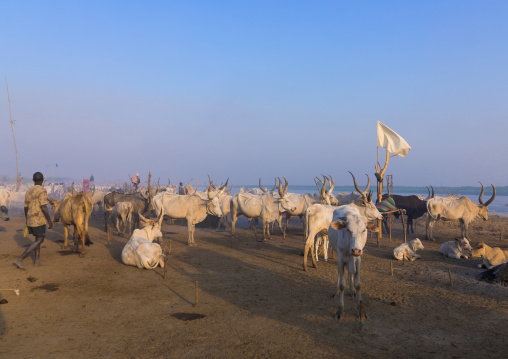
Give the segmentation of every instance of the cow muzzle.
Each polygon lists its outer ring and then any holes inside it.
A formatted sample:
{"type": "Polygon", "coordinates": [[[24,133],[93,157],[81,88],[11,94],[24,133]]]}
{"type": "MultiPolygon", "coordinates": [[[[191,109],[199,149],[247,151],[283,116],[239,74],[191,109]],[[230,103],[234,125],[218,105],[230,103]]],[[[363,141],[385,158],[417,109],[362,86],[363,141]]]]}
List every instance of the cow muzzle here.
{"type": "Polygon", "coordinates": [[[360,249],[351,249],[351,255],[353,255],[355,257],[361,256],[362,252],[362,250],[360,249]]]}

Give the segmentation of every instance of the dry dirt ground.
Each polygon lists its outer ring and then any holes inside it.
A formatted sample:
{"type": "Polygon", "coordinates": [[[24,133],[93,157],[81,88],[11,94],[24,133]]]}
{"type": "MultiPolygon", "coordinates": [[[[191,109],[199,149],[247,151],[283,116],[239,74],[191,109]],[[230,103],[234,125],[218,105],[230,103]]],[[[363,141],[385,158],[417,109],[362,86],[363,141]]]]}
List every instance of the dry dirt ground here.
{"type": "MultiPolygon", "coordinates": [[[[459,235],[458,224],[437,224],[435,231],[437,242],[422,241],[425,247],[420,260],[405,263],[394,261],[394,276],[389,275],[392,249],[403,241],[398,222],[391,242],[384,237],[377,248],[375,237],[369,238],[362,261],[362,284],[367,318],[364,331],[359,330],[357,314],[350,294],[345,295],[346,317],[339,323],[334,317],[338,300],[330,298],[337,275],[337,263],[319,261],[317,269],[310,267],[308,272],[302,272],[302,231],[298,220],[294,221],[286,240],[276,233],[271,241],[257,242],[249,229],[241,228],[237,239],[232,240],[228,232],[205,229],[196,229],[197,247],[187,247],[187,226],[163,224],[164,244],[172,243],[167,279],[163,278],[164,269],[145,270],[123,265],[119,255],[128,238],[114,236],[111,247],[107,247],[102,221],[92,218],[90,236],[94,242],[84,258],[61,250],[63,229],[58,222],[48,235],[42,249],[43,267],[33,267],[30,258],[25,259],[25,272],[11,265],[30,239],[23,237],[24,220],[20,211],[13,214],[9,222],[0,222],[0,289],[19,289],[20,295],[7,291],[0,291],[0,298],[9,302],[0,306],[0,358],[13,358],[266,358],[506,358],[508,345],[508,286],[477,281],[477,276],[482,270],[475,268],[480,260],[457,260],[443,257],[439,252],[440,244],[459,235]],[[196,280],[199,288],[199,304],[194,308],[196,280]],[[448,273],[449,268],[452,276],[452,287],[448,273]]],[[[482,240],[493,246],[508,247],[508,239],[499,233],[508,233],[508,218],[494,216],[487,222],[474,221],[471,237],[474,241],[482,240]]],[[[424,220],[421,218],[409,240],[425,234],[424,220]]]]}

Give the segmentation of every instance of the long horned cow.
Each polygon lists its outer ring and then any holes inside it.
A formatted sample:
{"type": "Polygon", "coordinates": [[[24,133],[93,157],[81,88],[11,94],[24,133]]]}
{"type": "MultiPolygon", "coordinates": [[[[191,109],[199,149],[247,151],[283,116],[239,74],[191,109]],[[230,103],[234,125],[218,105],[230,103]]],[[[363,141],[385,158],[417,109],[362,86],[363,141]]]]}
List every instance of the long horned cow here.
{"type": "Polygon", "coordinates": [[[195,225],[203,221],[209,215],[220,217],[222,216],[222,211],[220,207],[219,199],[227,188],[229,178],[225,184],[221,187],[216,194],[212,194],[212,185],[207,189],[207,198],[203,199],[200,195],[196,193],[184,195],[170,194],[162,192],[156,195],[153,200],[154,208],[157,214],[162,210],[162,215],[159,220],[160,225],[162,225],[162,220],[164,216],[174,219],[186,219],[188,228],[188,246],[196,246],[194,237],[195,225]]]}
{"type": "MultiPolygon", "coordinates": [[[[269,224],[277,219],[280,213],[295,209],[295,205],[287,195],[288,183],[286,179],[284,190],[282,187],[282,182],[279,177],[278,191],[280,197],[278,198],[271,193],[275,188],[271,191],[263,189],[264,193],[260,196],[247,193],[238,193],[233,196],[231,200],[231,233],[234,238],[236,235],[236,229],[235,225],[239,215],[242,215],[249,219],[260,217],[263,225],[263,234],[264,240],[270,239],[269,224]]],[[[256,239],[257,237],[254,226],[254,232],[256,239]]]]}
{"type": "Polygon", "coordinates": [[[477,216],[484,220],[488,220],[488,206],[494,201],[496,194],[496,188],[491,184],[493,191],[492,197],[485,203],[483,202],[484,186],[480,181],[482,188],[478,199],[479,204],[473,203],[468,197],[464,196],[460,198],[448,197],[439,197],[431,198],[427,203],[427,208],[428,214],[426,225],[426,238],[435,241],[432,231],[435,224],[439,219],[448,220],[459,220],[461,228],[461,237],[469,239],[468,232],[468,226],[477,216]]]}

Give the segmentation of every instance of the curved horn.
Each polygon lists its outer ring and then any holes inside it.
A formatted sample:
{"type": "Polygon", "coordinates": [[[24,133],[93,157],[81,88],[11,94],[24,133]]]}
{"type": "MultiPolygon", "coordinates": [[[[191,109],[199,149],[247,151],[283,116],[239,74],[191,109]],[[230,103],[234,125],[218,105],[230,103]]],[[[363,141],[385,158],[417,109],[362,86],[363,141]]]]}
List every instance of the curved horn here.
{"type": "Polygon", "coordinates": [[[286,178],[284,177],[283,177],[285,181],[284,194],[285,195],[287,194],[288,190],[288,182],[286,178]]]}
{"type": "Polygon", "coordinates": [[[207,175],[209,179],[210,185],[210,187],[214,188],[215,189],[216,189],[215,185],[214,185],[212,180],[211,179],[209,175],[207,175]]]}
{"type": "Polygon", "coordinates": [[[261,178],[259,178],[259,188],[265,193],[268,191],[264,189],[261,184],[261,178]]]}
{"type": "MultiPolygon", "coordinates": [[[[353,179],[355,188],[359,194],[365,195],[366,197],[366,192],[362,191],[359,187],[353,174],[349,171],[348,171],[351,175],[353,179]]],[[[367,189],[370,185],[370,180],[369,178],[369,183],[367,187],[367,189]]]]}
{"type": "Polygon", "coordinates": [[[74,186],[74,182],[72,182],[71,187],[71,194],[74,194],[75,189],[74,186]]]}
{"type": "Polygon", "coordinates": [[[282,199],[284,197],[284,193],[282,187],[282,183],[280,178],[278,178],[279,182],[278,191],[279,191],[279,195],[282,199]]]}
{"type": "MultiPolygon", "coordinates": [[[[319,187],[316,181],[315,181],[322,200],[325,200],[326,196],[326,188],[324,183],[321,188],[321,190],[319,187]]],[[[318,179],[319,181],[319,178],[318,179]]]]}
{"type": "Polygon", "coordinates": [[[270,191],[272,192],[276,189],[277,185],[277,178],[274,178],[275,183],[274,186],[270,191]]]}
{"type": "Polygon", "coordinates": [[[332,176],[330,174],[329,176],[331,180],[331,184],[330,188],[327,193],[328,195],[332,194],[334,187],[334,180],[332,176]]]}
{"type": "MultiPolygon", "coordinates": [[[[320,178],[316,176],[316,178],[320,181],[323,186],[324,184],[324,183],[320,178]]],[[[323,175],[323,177],[324,177],[324,176],[323,175]]]]}
{"type": "Polygon", "coordinates": [[[319,193],[321,192],[321,187],[320,189],[318,184],[317,183],[316,178],[315,176],[314,180],[319,193]]]}
{"type": "Polygon", "coordinates": [[[171,186],[170,185],[170,179],[168,177],[168,183],[167,187],[171,186]]]}
{"type": "Polygon", "coordinates": [[[435,194],[434,189],[432,185],[430,185],[431,190],[432,188],[432,193],[431,198],[434,198],[435,196],[435,194]]]}
{"type": "Polygon", "coordinates": [[[196,179],[197,184],[193,189],[193,193],[196,192],[197,189],[199,185],[199,180],[197,178],[193,178],[196,179]]]}
{"type": "Polygon", "coordinates": [[[479,196],[479,203],[483,205],[483,206],[487,206],[490,205],[495,198],[496,194],[496,190],[494,186],[491,183],[491,185],[493,189],[493,194],[491,198],[485,203],[483,203],[484,186],[483,185],[480,181],[479,183],[481,184],[482,188],[481,192],[479,196]]]}
{"type": "Polygon", "coordinates": [[[159,215],[155,221],[156,223],[160,223],[159,222],[163,213],[163,210],[162,207],[159,215]]]}
{"type": "Polygon", "coordinates": [[[140,219],[146,223],[150,222],[148,221],[151,221],[146,218],[138,211],[138,213],[137,211],[139,218],[140,216],[140,219]]]}
{"type": "Polygon", "coordinates": [[[223,185],[225,186],[220,187],[219,191],[217,195],[217,197],[220,197],[224,192],[228,184],[229,178],[228,178],[225,184],[223,185]]]}
{"type": "Polygon", "coordinates": [[[213,196],[211,192],[211,186],[209,186],[207,192],[208,199],[211,200],[213,199],[213,196]]]}
{"type": "Polygon", "coordinates": [[[428,190],[428,195],[427,199],[430,199],[431,197],[431,192],[429,187],[427,185],[426,187],[428,190]]]}
{"type": "Polygon", "coordinates": [[[483,205],[484,205],[483,201],[484,187],[482,183],[478,181],[481,185],[482,188],[479,196],[479,203],[483,205]]]}
{"type": "Polygon", "coordinates": [[[192,177],[190,181],[189,179],[188,186],[190,186],[191,185],[192,177]]]}

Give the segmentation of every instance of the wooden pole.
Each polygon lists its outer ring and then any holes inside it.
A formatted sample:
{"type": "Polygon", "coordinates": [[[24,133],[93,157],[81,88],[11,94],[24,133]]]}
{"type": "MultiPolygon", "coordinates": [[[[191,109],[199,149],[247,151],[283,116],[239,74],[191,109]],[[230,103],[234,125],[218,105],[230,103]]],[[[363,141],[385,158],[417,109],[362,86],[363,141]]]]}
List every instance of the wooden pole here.
{"type": "Polygon", "coordinates": [[[17,147],[15,139],[14,131],[14,127],[15,121],[12,120],[11,107],[10,100],[10,96],[8,88],[8,86],[6,78],[5,77],[6,89],[7,87],[8,101],[9,109],[10,121],[11,129],[13,137],[15,150],[16,164],[16,183],[15,192],[19,191],[21,183],[21,177],[19,172],[18,161],[17,147]]]}
{"type": "Polygon", "coordinates": [[[452,278],[451,274],[451,270],[452,269],[448,268],[449,278],[450,282],[450,286],[453,286],[452,278]]]}
{"type": "Polygon", "coordinates": [[[390,271],[392,278],[393,276],[393,261],[390,261],[390,271]]]}
{"type": "Polygon", "coordinates": [[[401,216],[402,222],[403,231],[404,237],[404,243],[407,243],[406,228],[405,220],[404,215],[405,215],[405,211],[406,210],[403,209],[399,210],[401,216]]]}
{"type": "Polygon", "coordinates": [[[197,307],[198,305],[198,281],[196,281],[195,284],[195,302],[194,307],[197,307]]]}

